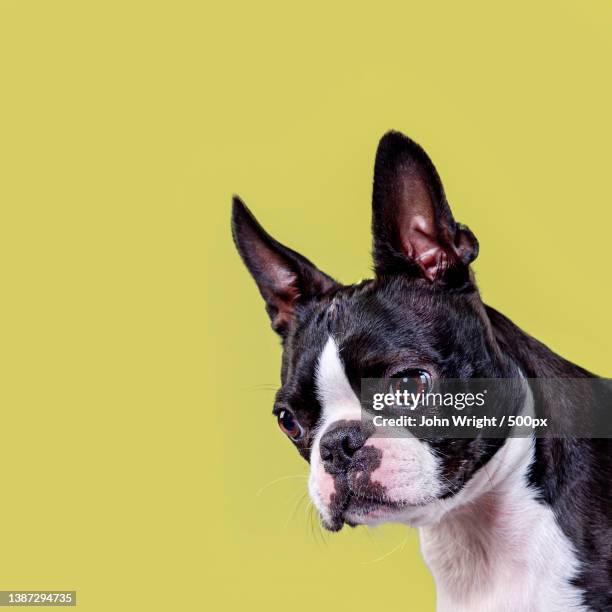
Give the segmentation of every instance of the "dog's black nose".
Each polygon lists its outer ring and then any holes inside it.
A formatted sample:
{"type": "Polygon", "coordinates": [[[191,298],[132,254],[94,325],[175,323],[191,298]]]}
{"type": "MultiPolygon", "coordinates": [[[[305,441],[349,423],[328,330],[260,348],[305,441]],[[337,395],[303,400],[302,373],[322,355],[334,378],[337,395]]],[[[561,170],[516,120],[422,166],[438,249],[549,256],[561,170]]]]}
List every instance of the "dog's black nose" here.
{"type": "Polygon", "coordinates": [[[336,473],[345,469],[350,463],[354,455],[364,444],[367,439],[361,421],[342,421],[324,434],[321,439],[320,444],[320,456],[328,473],[336,473]]]}

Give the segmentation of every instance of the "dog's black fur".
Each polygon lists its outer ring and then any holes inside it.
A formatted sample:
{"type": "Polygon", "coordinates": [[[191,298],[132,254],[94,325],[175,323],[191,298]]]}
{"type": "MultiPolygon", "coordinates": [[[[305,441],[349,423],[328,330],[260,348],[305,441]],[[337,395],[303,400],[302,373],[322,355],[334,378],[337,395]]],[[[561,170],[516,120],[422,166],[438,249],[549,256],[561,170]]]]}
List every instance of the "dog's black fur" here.
{"type": "MultiPolygon", "coordinates": [[[[552,352],[495,310],[482,303],[469,264],[478,255],[478,242],[470,230],[454,221],[440,179],[431,161],[418,145],[399,133],[389,132],[381,141],[376,158],[373,197],[373,253],[377,278],[349,286],[341,285],[305,258],[270,237],[238,198],[234,199],[232,226],[236,246],[258,285],[273,326],[283,340],[282,385],[276,396],[274,414],[289,409],[301,426],[305,435],[293,443],[308,461],[313,432],[322,410],[313,384],[317,360],[330,333],[342,349],[342,358],[348,379],[357,392],[362,378],[383,378],[400,369],[424,369],[441,378],[516,378],[520,371],[528,378],[579,378],[595,376],[552,352]]],[[[596,610],[612,610],[612,445],[609,439],[537,439],[529,477],[542,503],[551,507],[563,532],[573,542],[581,567],[574,584],[581,589],[585,604],[596,610]]],[[[476,439],[430,441],[442,460],[447,487],[442,497],[454,495],[496,452],[504,440],[476,439]]],[[[548,398],[534,388],[536,414],[560,413],[560,406],[550,407],[548,398]]],[[[338,501],[335,529],[342,525],[343,500],[338,501]]]]}

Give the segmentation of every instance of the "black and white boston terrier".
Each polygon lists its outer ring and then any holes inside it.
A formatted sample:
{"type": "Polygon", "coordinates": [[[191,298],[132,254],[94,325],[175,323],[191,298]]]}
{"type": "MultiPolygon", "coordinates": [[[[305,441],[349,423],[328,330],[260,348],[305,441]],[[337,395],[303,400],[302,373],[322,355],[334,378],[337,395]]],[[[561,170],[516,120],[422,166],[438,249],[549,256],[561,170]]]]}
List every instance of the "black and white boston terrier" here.
{"type": "MultiPolygon", "coordinates": [[[[232,230],[237,249],[261,291],[274,330],[283,338],[282,379],[273,410],[281,429],[310,464],[309,491],[326,527],[334,531],[346,525],[398,522],[419,527],[423,556],[435,577],[439,610],[454,612],[612,610],[612,440],[591,438],[418,439],[414,437],[377,437],[367,435],[361,426],[360,381],[365,378],[455,379],[540,378],[587,378],[595,376],[557,355],[482,301],[469,266],[478,254],[478,242],[469,228],[454,221],[437,171],[422,147],[398,132],[388,132],[380,141],[375,162],[372,229],[375,278],[352,285],[342,285],[301,255],[271,238],[237,196],[233,201],[232,230]]],[[[547,411],[545,396],[533,394],[534,412],[547,411]]]]}

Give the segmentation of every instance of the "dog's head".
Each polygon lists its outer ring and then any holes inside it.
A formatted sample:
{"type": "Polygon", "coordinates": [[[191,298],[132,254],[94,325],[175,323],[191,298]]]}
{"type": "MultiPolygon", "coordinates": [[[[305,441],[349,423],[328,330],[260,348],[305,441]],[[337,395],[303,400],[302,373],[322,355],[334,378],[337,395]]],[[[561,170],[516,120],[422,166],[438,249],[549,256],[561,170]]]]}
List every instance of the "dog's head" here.
{"type": "Polygon", "coordinates": [[[339,529],[345,521],[350,524],[402,521],[421,524],[434,520],[447,500],[457,497],[475,472],[495,454],[502,440],[468,439],[420,440],[413,437],[374,436],[361,424],[360,381],[364,378],[394,379],[421,389],[437,378],[492,378],[507,375],[509,366],[498,349],[469,267],[478,252],[478,242],[470,230],[454,221],[439,176],[427,155],[417,144],[399,133],[390,132],[381,139],[376,157],[373,196],[373,255],[376,278],[349,286],[342,285],[313,265],[309,260],[268,236],[239,198],[234,200],[232,227],[237,248],[259,287],[274,329],[283,341],[282,384],[276,395],[274,411],[281,429],[310,464],[310,493],[328,529],[339,529]]]}

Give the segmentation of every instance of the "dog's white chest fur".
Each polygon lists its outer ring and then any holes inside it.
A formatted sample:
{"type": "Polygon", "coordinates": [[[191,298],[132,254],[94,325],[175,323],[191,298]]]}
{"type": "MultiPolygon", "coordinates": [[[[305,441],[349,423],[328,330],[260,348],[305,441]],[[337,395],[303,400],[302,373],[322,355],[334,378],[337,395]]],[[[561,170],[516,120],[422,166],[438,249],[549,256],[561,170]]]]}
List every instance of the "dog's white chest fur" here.
{"type": "Polygon", "coordinates": [[[582,604],[580,591],[571,585],[570,581],[580,567],[570,542],[555,521],[552,510],[536,500],[534,493],[527,485],[526,473],[533,451],[533,441],[524,439],[509,439],[489,470],[482,470],[476,474],[461,507],[456,507],[438,523],[420,528],[422,552],[437,584],[438,612],[562,612],[588,610],[582,604]]]}

